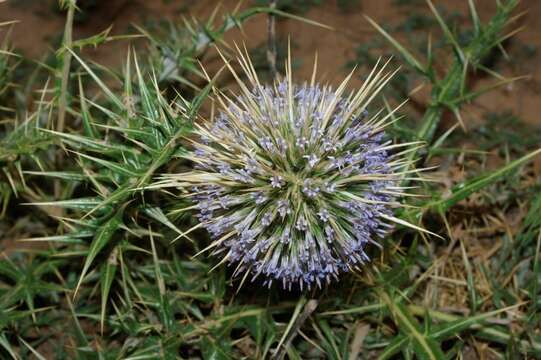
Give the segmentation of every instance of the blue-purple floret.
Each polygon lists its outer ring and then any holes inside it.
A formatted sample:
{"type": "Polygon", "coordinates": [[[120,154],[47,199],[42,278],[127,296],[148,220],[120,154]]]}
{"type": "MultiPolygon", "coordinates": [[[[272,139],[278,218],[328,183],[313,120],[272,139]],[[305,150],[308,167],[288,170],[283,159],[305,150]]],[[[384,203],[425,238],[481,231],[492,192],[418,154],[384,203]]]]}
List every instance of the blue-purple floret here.
{"type": "Polygon", "coordinates": [[[383,218],[393,215],[391,204],[396,198],[385,191],[397,184],[391,164],[392,155],[383,149],[385,134],[370,127],[366,109],[353,109],[346,99],[338,99],[328,87],[302,85],[293,88],[292,118],[290,113],[288,82],[281,82],[275,87],[259,87],[254,89],[250,99],[243,96],[225,112],[220,113],[210,129],[211,137],[205,137],[194,151],[201,172],[216,175],[224,185],[208,184],[194,190],[194,198],[199,211],[199,219],[218,244],[218,252],[225,253],[230,264],[238,264],[236,273],[251,272],[254,279],[261,275],[269,286],[276,281],[286,288],[319,286],[369,261],[365,252],[367,244],[374,243],[388,231],[390,226],[383,218]],[[256,103],[258,110],[258,118],[244,108],[249,103],[256,103]],[[332,106],[332,112],[326,121],[320,110],[332,106]],[[360,180],[342,181],[355,176],[360,180]],[[365,180],[360,175],[375,175],[365,180]]]}

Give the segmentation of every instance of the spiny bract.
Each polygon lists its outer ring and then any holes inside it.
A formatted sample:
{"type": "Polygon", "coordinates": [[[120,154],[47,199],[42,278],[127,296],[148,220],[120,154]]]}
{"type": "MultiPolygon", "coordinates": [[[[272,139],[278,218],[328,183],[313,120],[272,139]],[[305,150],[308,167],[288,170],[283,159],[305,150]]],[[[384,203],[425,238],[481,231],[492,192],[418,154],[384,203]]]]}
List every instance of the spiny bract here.
{"type": "Polygon", "coordinates": [[[201,225],[208,230],[214,240],[211,248],[224,255],[224,261],[238,264],[235,274],[243,273],[264,276],[268,285],[277,280],[287,289],[296,284],[301,288],[322,284],[369,261],[365,247],[386,233],[394,221],[402,222],[392,216],[392,208],[400,205],[395,199],[403,193],[398,181],[404,177],[406,165],[403,155],[412,149],[396,153],[395,149],[412,144],[395,145],[386,140],[384,129],[393,117],[392,112],[382,116],[380,111],[371,116],[366,108],[393,75],[376,66],[358,91],[346,94],[345,87],[351,75],[335,90],[315,83],[315,67],[311,82],[300,85],[292,84],[290,65],[286,65],[286,77],[269,86],[261,85],[248,57],[240,54],[239,61],[250,83],[244,84],[229,64],[229,68],[239,83],[242,93],[232,99],[217,90],[215,94],[221,109],[215,120],[196,126],[200,141],[194,140],[194,152],[187,157],[196,163],[196,171],[177,177],[185,186],[189,186],[201,225]]]}

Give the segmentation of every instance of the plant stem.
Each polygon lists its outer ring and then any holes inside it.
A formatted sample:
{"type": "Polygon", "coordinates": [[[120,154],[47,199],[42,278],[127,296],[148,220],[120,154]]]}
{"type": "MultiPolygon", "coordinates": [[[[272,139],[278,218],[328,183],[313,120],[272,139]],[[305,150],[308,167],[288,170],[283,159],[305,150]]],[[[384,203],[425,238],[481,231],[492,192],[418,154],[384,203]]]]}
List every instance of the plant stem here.
{"type": "MultiPolygon", "coordinates": [[[[271,75],[273,79],[276,77],[277,73],[276,61],[277,59],[276,31],[276,21],[274,13],[271,11],[268,15],[268,40],[267,59],[269,63],[269,68],[271,75]]],[[[269,6],[271,10],[275,10],[277,2],[276,0],[269,0],[269,6]]]]}
{"type": "Polygon", "coordinates": [[[61,85],[59,101],[58,103],[59,109],[57,126],[56,130],[60,132],[64,131],[67,102],[67,92],[71,62],[71,52],[67,51],[66,48],[70,48],[72,44],[73,21],[75,9],[75,1],[68,3],[68,9],[64,35],[64,42],[63,61],[62,59],[63,66],[61,76],[61,85]]]}
{"type": "MultiPolygon", "coordinates": [[[[73,22],[76,5],[76,0],[71,1],[66,4],[68,8],[64,34],[62,66],[60,91],[58,103],[58,117],[56,129],[59,132],[64,132],[65,124],[67,101],[67,95],[71,62],[72,54],[67,49],[71,47],[73,39],[72,33],[73,29],[73,22]]],[[[59,180],[55,180],[54,185],[54,194],[56,199],[60,198],[61,188],[59,180]]],[[[63,160],[63,152],[58,152],[56,159],[56,164],[60,167],[63,160]]],[[[56,208],[55,213],[59,216],[61,216],[63,212],[62,208],[56,208]]]]}

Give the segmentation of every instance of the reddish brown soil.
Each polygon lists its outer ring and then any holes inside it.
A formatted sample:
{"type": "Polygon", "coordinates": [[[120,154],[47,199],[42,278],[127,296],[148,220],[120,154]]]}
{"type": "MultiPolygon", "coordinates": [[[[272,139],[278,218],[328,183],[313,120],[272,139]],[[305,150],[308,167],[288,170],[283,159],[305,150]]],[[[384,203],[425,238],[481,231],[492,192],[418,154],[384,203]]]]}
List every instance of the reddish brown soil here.
{"type": "MultiPolygon", "coordinates": [[[[392,0],[364,1],[346,13],[338,7],[335,1],[323,1],[323,5],[314,7],[302,16],[332,26],[334,31],[316,27],[294,20],[279,20],[278,25],[278,34],[283,37],[291,36],[294,42],[294,57],[303,59],[302,66],[296,72],[297,77],[304,79],[310,77],[313,55],[318,52],[320,73],[328,82],[337,83],[344,75],[346,61],[354,59],[354,48],[374,37],[375,31],[362,16],[368,15],[381,24],[397,24],[409,16],[408,7],[391,6],[392,0]]],[[[525,26],[523,30],[514,37],[509,49],[511,58],[503,76],[530,75],[529,79],[512,84],[481,97],[470,106],[466,107],[464,116],[469,124],[476,122],[486,110],[511,110],[526,121],[535,124],[541,124],[538,110],[541,90],[541,51],[527,58],[519,51],[526,45],[536,48],[541,45],[541,1],[535,0],[523,0],[520,8],[527,13],[509,29],[525,26]]],[[[125,34],[132,23],[141,24],[150,19],[162,19],[179,20],[183,16],[205,20],[218,5],[218,14],[233,10],[238,4],[238,0],[210,1],[110,0],[98,2],[98,8],[89,13],[91,18],[75,27],[75,39],[91,36],[114,24],[113,34],[125,34]]],[[[64,26],[64,14],[53,11],[52,1],[38,0],[8,0],[0,5],[0,21],[19,20],[12,33],[15,45],[28,57],[42,58],[49,48],[52,39],[60,36],[64,26]]],[[[229,42],[246,43],[248,47],[263,44],[266,39],[266,16],[260,15],[246,23],[242,32],[237,30],[231,31],[225,39],[229,42]]],[[[92,50],[85,50],[85,55],[107,66],[120,66],[125,58],[128,41],[117,41],[92,50]]],[[[435,0],[436,4],[441,5],[450,11],[457,11],[464,14],[468,14],[468,2],[464,0],[435,0]]],[[[486,20],[494,13],[496,0],[475,0],[481,19],[486,20]]],[[[426,101],[429,89],[425,88],[412,97],[421,103],[426,101]]],[[[490,77],[476,80],[476,87],[486,86],[494,82],[490,77]]],[[[241,9],[253,4],[249,1],[244,1],[241,9]]],[[[358,78],[353,81],[353,87],[360,82],[358,78]]],[[[429,11],[427,7],[419,6],[420,10],[429,11]]]]}
{"type": "MultiPolygon", "coordinates": [[[[374,39],[378,35],[363,16],[368,15],[382,25],[396,25],[402,23],[411,13],[411,7],[392,5],[394,0],[361,0],[359,5],[346,12],[339,8],[334,1],[324,0],[322,5],[313,7],[302,16],[334,28],[330,30],[307,24],[297,20],[280,19],[277,24],[278,37],[284,38],[291,37],[294,58],[302,60],[299,68],[294,71],[297,79],[307,79],[311,76],[314,53],[319,54],[319,78],[336,85],[341,81],[347,71],[345,63],[355,58],[355,48],[374,39]]],[[[517,13],[526,12],[508,30],[524,28],[505,45],[510,59],[507,64],[501,64],[502,74],[507,77],[527,75],[527,79],[521,80],[485,94],[463,108],[462,116],[467,130],[480,123],[487,112],[511,111],[528,123],[541,126],[541,119],[538,108],[541,97],[541,51],[536,51],[533,56],[525,56],[525,46],[538,50],[541,45],[541,0],[523,0],[517,13]]],[[[98,7],[89,12],[90,16],[86,21],[75,24],[74,39],[89,37],[113,25],[112,35],[127,34],[131,24],[143,24],[150,20],[166,20],[180,21],[184,18],[206,21],[213,11],[217,10],[216,22],[220,22],[224,13],[233,11],[239,4],[238,0],[213,1],[209,0],[188,1],[134,0],[97,0],[98,7]]],[[[8,0],[0,5],[0,22],[18,20],[12,34],[14,45],[28,57],[40,59],[47,54],[54,39],[59,39],[64,27],[65,15],[53,9],[54,0],[8,0]]],[[[229,43],[246,44],[249,48],[265,44],[267,37],[267,19],[265,15],[258,15],[245,23],[243,29],[229,31],[225,40],[229,43]]],[[[125,61],[128,45],[135,41],[121,40],[102,45],[96,49],[85,48],[84,56],[107,66],[120,67],[125,61]]],[[[436,5],[444,7],[449,12],[468,14],[468,0],[432,0],[436,5]]],[[[482,21],[486,21],[494,14],[496,0],[474,0],[482,21]]],[[[498,81],[491,77],[471,75],[469,85],[479,90],[498,81]]],[[[428,102],[431,87],[425,86],[410,97],[421,107],[428,102]]],[[[223,64],[217,61],[206,61],[205,65],[211,73],[223,64]]],[[[447,60],[444,56],[435,61],[436,68],[445,69],[447,60]]],[[[420,2],[416,9],[430,16],[430,10],[420,2]]],[[[444,124],[449,128],[456,120],[452,115],[447,117],[444,124]]],[[[358,75],[351,82],[352,87],[358,86],[361,80],[358,75]]],[[[537,170],[541,168],[541,159],[537,158],[534,166],[537,170]]],[[[245,0],[240,9],[254,4],[249,0],[245,0]]],[[[442,34],[434,33],[432,38],[439,38],[442,34]]],[[[0,40],[6,31],[0,30],[0,40]]],[[[426,38],[427,34],[420,32],[419,36],[426,38]]],[[[415,54],[420,59],[424,59],[423,54],[415,54]]],[[[407,38],[398,38],[407,44],[407,38]]],[[[472,26],[465,20],[464,26],[472,26]]],[[[360,72],[368,70],[361,66],[360,72]]]]}

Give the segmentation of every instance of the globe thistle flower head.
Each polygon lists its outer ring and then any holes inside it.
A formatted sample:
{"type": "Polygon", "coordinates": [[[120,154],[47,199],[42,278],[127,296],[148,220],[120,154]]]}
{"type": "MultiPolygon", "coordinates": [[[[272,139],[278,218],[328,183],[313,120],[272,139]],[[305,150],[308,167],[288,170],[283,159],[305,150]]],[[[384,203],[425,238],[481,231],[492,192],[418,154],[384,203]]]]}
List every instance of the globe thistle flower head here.
{"type": "Polygon", "coordinates": [[[201,225],[207,229],[214,241],[210,247],[226,261],[236,265],[235,275],[263,277],[268,286],[277,281],[285,288],[318,286],[337,278],[339,274],[356,269],[369,261],[365,247],[375,243],[389,231],[395,221],[403,222],[393,217],[393,208],[399,206],[398,198],[404,193],[399,184],[405,173],[404,151],[396,150],[412,144],[393,144],[387,140],[384,131],[395,111],[382,116],[383,111],[369,113],[366,109],[394,74],[385,72],[385,66],[376,65],[359,90],[346,94],[346,85],[352,74],[336,89],[315,82],[316,66],[310,82],[298,84],[292,82],[290,60],[286,66],[286,76],[270,85],[261,84],[247,55],[240,54],[239,63],[248,79],[247,83],[242,82],[232,66],[227,65],[239,84],[241,91],[239,95],[228,96],[216,90],[214,95],[221,109],[213,120],[196,126],[199,140],[194,140],[194,151],[188,156],[196,165],[196,170],[182,177],[184,186],[189,185],[201,225]]]}

